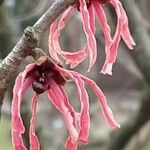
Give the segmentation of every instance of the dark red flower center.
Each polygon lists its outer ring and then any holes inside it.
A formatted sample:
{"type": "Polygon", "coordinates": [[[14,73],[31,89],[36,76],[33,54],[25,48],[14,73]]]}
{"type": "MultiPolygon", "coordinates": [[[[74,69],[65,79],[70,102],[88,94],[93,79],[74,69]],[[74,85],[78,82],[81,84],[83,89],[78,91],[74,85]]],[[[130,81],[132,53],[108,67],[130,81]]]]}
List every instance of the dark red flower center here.
{"type": "Polygon", "coordinates": [[[44,91],[50,88],[50,79],[53,79],[57,84],[64,85],[66,81],[63,75],[56,69],[56,65],[49,60],[47,59],[45,62],[40,65],[36,65],[34,69],[33,70],[29,72],[27,76],[29,76],[33,78],[34,80],[32,84],[32,87],[34,91],[38,94],[40,94],[44,92],[46,92],[44,91]]]}

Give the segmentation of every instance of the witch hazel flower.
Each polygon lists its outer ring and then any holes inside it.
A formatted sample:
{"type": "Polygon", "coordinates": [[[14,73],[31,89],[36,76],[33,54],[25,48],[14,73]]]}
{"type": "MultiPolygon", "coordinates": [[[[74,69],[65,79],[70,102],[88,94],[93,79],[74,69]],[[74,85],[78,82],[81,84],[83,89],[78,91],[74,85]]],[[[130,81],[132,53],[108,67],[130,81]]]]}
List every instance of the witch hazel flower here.
{"type": "Polygon", "coordinates": [[[116,128],[121,126],[115,121],[112,112],[107,103],[106,97],[94,81],[74,71],[67,70],[60,66],[54,63],[46,56],[42,56],[39,60],[34,63],[27,65],[24,71],[19,74],[16,79],[13,91],[12,110],[11,112],[12,116],[12,136],[13,150],[27,150],[23,142],[22,136],[25,132],[25,128],[21,117],[20,110],[22,98],[25,93],[31,86],[34,92],[32,99],[32,114],[30,122],[29,134],[30,144],[30,150],[40,150],[40,143],[35,133],[36,123],[36,113],[38,98],[40,94],[45,93],[47,94],[48,98],[53,105],[58,109],[63,118],[69,133],[69,136],[65,145],[66,150],[77,150],[78,143],[82,143],[84,144],[88,142],[90,122],[89,109],[89,97],[87,92],[85,88],[85,83],[93,90],[96,95],[102,110],[103,115],[106,121],[111,128],[116,128]],[[75,84],[78,90],[80,100],[81,104],[81,108],[80,112],[76,112],[70,103],[66,92],[63,86],[67,83],[67,79],[71,79],[75,84]]]}
{"type": "Polygon", "coordinates": [[[101,73],[111,75],[112,73],[112,67],[116,60],[118,46],[121,38],[123,39],[129,49],[133,49],[133,46],[135,46],[135,43],[130,33],[128,25],[128,19],[125,11],[120,1],[118,0],[79,0],[78,3],[71,6],[66,10],[59,21],[58,22],[58,18],[50,27],[49,42],[49,51],[52,58],[59,62],[62,62],[61,58],[63,58],[66,62],[66,64],[69,64],[71,68],[75,67],[85,59],[88,54],[89,58],[89,66],[88,70],[89,72],[91,68],[95,62],[97,58],[97,47],[95,37],[95,13],[97,17],[105,38],[105,52],[106,56],[105,61],[101,70],[101,73]],[[59,40],[60,34],[64,27],[65,27],[65,23],[69,18],[71,15],[76,9],[80,12],[83,24],[83,29],[85,33],[87,41],[86,47],[82,49],[72,53],[70,52],[63,51],[59,44],[59,40]],[[106,3],[110,4],[114,8],[116,12],[117,20],[116,30],[113,36],[111,36],[111,29],[108,23],[106,15],[102,6],[102,5],[106,3]]]}

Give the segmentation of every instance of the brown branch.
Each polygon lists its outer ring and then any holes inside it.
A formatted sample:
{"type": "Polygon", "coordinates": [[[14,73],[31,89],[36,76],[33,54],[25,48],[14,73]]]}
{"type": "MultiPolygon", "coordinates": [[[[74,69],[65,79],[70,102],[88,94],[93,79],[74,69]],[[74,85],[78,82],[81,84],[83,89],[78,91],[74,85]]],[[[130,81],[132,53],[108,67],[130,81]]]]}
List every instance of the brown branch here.
{"type": "Polygon", "coordinates": [[[71,5],[76,1],[74,0],[56,0],[43,16],[31,27],[27,27],[25,30],[23,35],[18,43],[8,55],[0,64],[0,119],[1,117],[1,109],[3,102],[4,97],[6,90],[7,85],[13,74],[22,61],[29,55],[31,54],[32,49],[36,48],[45,31],[46,31],[54,20],[70,5],[71,5]]]}

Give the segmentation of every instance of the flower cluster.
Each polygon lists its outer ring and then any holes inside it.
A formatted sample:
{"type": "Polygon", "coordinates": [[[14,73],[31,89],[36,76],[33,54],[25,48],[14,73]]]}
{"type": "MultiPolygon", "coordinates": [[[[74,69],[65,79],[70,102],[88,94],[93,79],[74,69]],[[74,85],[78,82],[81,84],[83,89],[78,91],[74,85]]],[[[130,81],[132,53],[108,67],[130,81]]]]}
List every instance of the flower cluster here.
{"type": "Polygon", "coordinates": [[[97,49],[95,37],[95,13],[97,17],[105,38],[105,50],[106,58],[104,64],[102,68],[101,73],[106,74],[112,74],[112,66],[114,62],[115,64],[116,59],[118,46],[121,38],[122,38],[130,50],[134,48],[132,47],[136,45],[130,33],[128,26],[128,19],[126,15],[125,11],[120,1],[118,0],[79,0],[79,2],[75,5],[69,7],[64,13],[59,21],[59,23],[57,19],[50,27],[49,41],[49,51],[52,58],[59,62],[61,62],[60,56],[65,60],[67,64],[70,64],[70,67],[73,68],[75,67],[84,60],[87,55],[89,56],[89,67],[88,72],[91,68],[95,62],[97,58],[97,49]],[[62,50],[59,44],[59,38],[61,31],[65,26],[65,23],[70,16],[74,10],[78,10],[80,13],[82,18],[83,26],[87,41],[87,44],[84,49],[71,53],[72,52],[67,52],[62,50]],[[103,9],[102,4],[105,4],[103,3],[107,3],[114,7],[116,12],[117,18],[117,23],[116,30],[113,37],[111,35],[111,29],[107,21],[106,15],[103,9]]]}
{"type": "Polygon", "coordinates": [[[19,74],[16,80],[13,92],[12,109],[12,141],[14,150],[26,150],[22,138],[22,134],[24,134],[25,130],[22,119],[21,120],[20,109],[22,96],[24,95],[28,88],[32,86],[32,88],[34,91],[34,95],[32,99],[32,117],[30,123],[29,135],[30,139],[30,150],[39,150],[39,142],[37,137],[35,134],[35,122],[37,101],[39,94],[46,93],[49,99],[55,107],[56,107],[63,117],[67,128],[69,132],[69,136],[65,146],[67,150],[76,150],[79,142],[82,143],[88,143],[90,121],[89,112],[89,99],[88,94],[85,88],[85,84],[92,88],[98,99],[101,106],[104,117],[111,128],[115,128],[120,126],[114,119],[112,112],[107,104],[106,97],[97,85],[90,79],[74,71],[67,70],[58,65],[54,64],[50,59],[44,56],[39,59],[36,63],[29,64],[23,72],[19,74]],[[64,86],[67,81],[66,79],[70,79],[75,82],[79,95],[81,103],[81,108],[80,112],[76,112],[69,102],[67,94],[65,91],[64,86]]]}
{"type": "MultiPolygon", "coordinates": [[[[38,139],[35,133],[36,119],[36,113],[37,101],[40,94],[46,93],[49,99],[52,103],[58,110],[61,114],[64,119],[64,121],[69,132],[69,136],[65,146],[66,150],[77,150],[78,143],[82,143],[84,144],[88,142],[90,121],[89,112],[89,97],[87,92],[85,88],[86,83],[93,91],[96,95],[102,109],[103,116],[111,128],[121,127],[114,119],[113,114],[107,103],[106,97],[101,90],[96,84],[95,82],[77,72],[70,70],[65,69],[61,66],[54,63],[51,59],[46,56],[44,56],[34,63],[28,65],[24,71],[17,76],[13,91],[12,110],[12,141],[14,150],[26,150],[22,139],[22,135],[26,131],[20,114],[21,99],[29,87],[32,87],[34,94],[32,100],[32,115],[30,123],[29,135],[30,141],[30,150],[40,150],[40,145],[38,139]],[[80,112],[76,112],[70,103],[66,92],[64,87],[67,82],[67,79],[71,79],[75,84],[78,90],[81,106],[80,112]]],[[[77,3],[69,7],[64,13],[59,21],[57,20],[52,24],[50,28],[49,43],[49,51],[50,55],[57,63],[61,63],[63,57],[67,65],[68,63],[72,69],[84,60],[87,55],[89,56],[89,65],[88,72],[95,62],[97,58],[97,47],[95,37],[95,13],[103,32],[105,40],[105,50],[106,58],[103,66],[101,72],[104,74],[112,74],[112,68],[113,64],[116,60],[118,46],[121,38],[122,38],[130,50],[134,47],[135,43],[130,33],[128,26],[128,21],[124,8],[119,0],[79,0],[77,3]],[[81,15],[83,23],[83,28],[86,36],[87,42],[86,47],[73,53],[62,50],[60,46],[59,41],[60,34],[64,27],[65,27],[65,23],[70,16],[75,10],[79,11],[81,15]],[[111,30],[109,25],[107,21],[106,15],[103,9],[102,4],[107,3],[113,6],[115,9],[117,17],[117,23],[116,30],[113,37],[111,35],[111,30]]]]}

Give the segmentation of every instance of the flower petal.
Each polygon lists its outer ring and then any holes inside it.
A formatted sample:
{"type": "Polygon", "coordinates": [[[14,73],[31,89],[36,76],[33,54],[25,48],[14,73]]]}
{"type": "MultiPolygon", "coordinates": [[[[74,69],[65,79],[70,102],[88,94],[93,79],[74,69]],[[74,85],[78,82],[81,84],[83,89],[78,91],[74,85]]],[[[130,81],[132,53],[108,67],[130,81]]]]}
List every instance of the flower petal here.
{"type": "Polygon", "coordinates": [[[79,114],[76,112],[75,111],[73,107],[72,107],[68,99],[67,93],[65,91],[63,86],[59,86],[59,88],[61,91],[62,97],[63,95],[63,100],[65,105],[69,110],[73,118],[73,123],[76,128],[78,127],[79,117],[78,118],[79,114]]]}
{"type": "Polygon", "coordinates": [[[90,24],[91,30],[95,36],[96,27],[95,29],[95,16],[92,2],[91,4],[88,8],[89,16],[90,20],[90,24]]]}
{"type": "Polygon", "coordinates": [[[74,68],[75,67],[82,62],[85,58],[87,54],[86,49],[81,49],[83,50],[80,50],[76,52],[64,52],[63,51],[62,56],[66,62],[66,64],[69,64],[70,66],[70,68],[74,68]]]}
{"type": "Polygon", "coordinates": [[[125,18],[125,24],[124,22],[122,33],[122,37],[124,41],[128,47],[129,49],[133,49],[133,45],[134,47],[136,45],[133,38],[132,37],[129,29],[128,20],[126,13],[120,1],[119,3],[120,11],[122,12],[122,16],[123,14],[125,18]]]}
{"type": "Polygon", "coordinates": [[[29,138],[30,136],[30,150],[39,150],[39,146],[40,148],[38,138],[35,133],[35,123],[36,115],[37,101],[38,96],[35,94],[32,99],[32,117],[30,121],[29,138]]]}
{"type": "MultiPolygon", "coordinates": [[[[68,99],[67,94],[62,86],[61,85],[60,89],[64,97],[64,102],[67,107],[71,113],[72,116],[74,121],[73,122],[73,123],[77,130],[78,130],[78,128],[80,121],[80,115],[74,111],[74,109],[70,104],[68,99]]],[[[75,143],[73,143],[70,136],[69,136],[66,142],[65,146],[66,150],[77,150],[77,146],[78,146],[77,142],[75,143]]]]}
{"type": "MultiPolygon", "coordinates": [[[[71,68],[74,68],[75,67],[85,59],[86,53],[86,49],[83,49],[76,52],[67,52],[61,49],[59,42],[59,39],[61,30],[65,27],[65,23],[68,19],[74,10],[75,8],[74,6],[70,6],[64,13],[61,18],[58,24],[57,29],[56,28],[51,31],[51,35],[53,31],[54,33],[54,34],[49,36],[51,37],[49,43],[52,43],[54,51],[58,53],[58,55],[61,55],[66,62],[66,64],[69,64],[71,68]],[[55,29],[55,33],[54,31],[55,29]]],[[[53,58],[57,61],[59,60],[57,59],[56,56],[52,57],[53,58]]],[[[53,28],[53,27],[54,26],[50,27],[53,28]]],[[[51,56],[53,56],[52,53],[51,56]]]]}
{"type": "Polygon", "coordinates": [[[66,150],[77,150],[78,145],[76,141],[76,143],[72,143],[71,138],[69,137],[66,142],[65,147],[66,150]]]}
{"type": "Polygon", "coordinates": [[[115,120],[113,116],[113,114],[107,103],[107,102],[106,98],[104,94],[101,90],[96,84],[95,82],[88,78],[84,76],[82,76],[82,78],[85,82],[86,83],[92,88],[96,95],[99,101],[102,108],[102,111],[105,118],[111,128],[116,128],[121,126],[115,121],[115,120]]]}
{"type": "Polygon", "coordinates": [[[112,67],[114,62],[116,61],[117,53],[118,48],[121,37],[121,35],[124,23],[124,16],[122,16],[122,14],[120,10],[119,3],[119,1],[117,0],[111,0],[110,2],[114,7],[116,11],[117,17],[117,25],[115,33],[113,39],[113,41],[110,48],[110,53],[107,63],[105,64],[104,65],[101,72],[104,74],[110,74],[111,76],[112,72],[112,67]]]}
{"type": "Polygon", "coordinates": [[[20,73],[16,79],[15,85],[13,91],[12,109],[11,113],[12,115],[12,121],[11,119],[12,125],[12,139],[13,149],[16,150],[26,150],[26,149],[23,143],[23,138],[22,140],[21,134],[23,134],[25,130],[22,119],[21,120],[20,109],[21,97],[20,93],[18,96],[18,91],[19,91],[21,86],[22,86],[21,82],[22,76],[21,77],[20,73]]]}
{"type": "Polygon", "coordinates": [[[61,63],[61,61],[58,56],[58,49],[55,49],[54,45],[53,44],[53,40],[55,39],[53,39],[55,32],[57,28],[57,19],[51,24],[50,28],[49,39],[49,53],[52,58],[58,62],[61,63]]]}
{"type": "Polygon", "coordinates": [[[107,70],[105,70],[105,66],[108,66],[109,65],[110,53],[110,48],[112,43],[111,32],[109,24],[108,24],[106,16],[104,11],[101,5],[98,1],[93,1],[93,5],[95,9],[95,11],[97,15],[99,23],[101,26],[105,39],[105,50],[106,58],[104,64],[102,68],[101,73],[104,73],[105,75],[105,71],[106,72],[111,75],[112,73],[112,69],[111,67],[107,67],[107,70]]]}
{"type": "Polygon", "coordinates": [[[107,102],[106,98],[104,94],[101,90],[96,84],[95,82],[88,78],[74,71],[67,70],[58,66],[57,68],[63,75],[72,79],[75,80],[75,77],[74,79],[73,74],[76,74],[79,78],[80,76],[82,80],[92,88],[96,95],[102,108],[102,111],[105,118],[111,128],[116,128],[121,126],[115,121],[115,120],[113,116],[113,114],[107,103],[107,102]]]}
{"type": "Polygon", "coordinates": [[[69,131],[72,143],[76,143],[76,142],[78,138],[78,133],[76,127],[74,125],[74,119],[72,115],[72,111],[71,113],[68,108],[64,103],[65,96],[64,98],[58,85],[52,80],[51,79],[50,84],[51,88],[47,91],[49,99],[50,99],[53,104],[60,112],[63,116],[67,127],[69,131]]]}
{"type": "Polygon", "coordinates": [[[59,38],[61,30],[64,29],[65,25],[65,23],[71,15],[73,13],[74,9],[74,7],[72,6],[68,7],[67,9],[63,14],[59,22],[58,23],[57,29],[56,29],[52,38],[53,38],[53,43],[54,49],[58,50],[59,53],[61,53],[61,49],[59,43],[59,38]]]}
{"type": "Polygon", "coordinates": [[[90,123],[89,108],[89,98],[86,90],[84,86],[84,81],[81,79],[79,74],[75,73],[73,73],[74,79],[75,82],[78,89],[80,99],[81,103],[80,120],[80,131],[79,138],[78,140],[83,143],[87,143],[88,141],[89,133],[90,123]]]}
{"type": "Polygon", "coordinates": [[[80,7],[79,8],[81,13],[83,24],[83,28],[85,32],[87,40],[87,49],[89,53],[89,66],[88,70],[89,72],[92,66],[95,62],[97,57],[97,50],[96,41],[93,33],[91,28],[90,19],[89,13],[87,8],[86,1],[84,0],[79,0],[80,4],[80,7]]]}
{"type": "Polygon", "coordinates": [[[27,73],[34,68],[34,64],[31,64],[26,67],[25,71],[24,71],[17,76],[14,87],[13,92],[12,108],[11,112],[12,116],[12,121],[11,119],[12,125],[12,142],[14,150],[26,150],[25,145],[24,147],[23,141],[21,136],[24,132],[25,130],[22,119],[20,113],[21,98],[24,93],[28,89],[32,82],[32,79],[30,78],[26,78],[27,73]]]}

